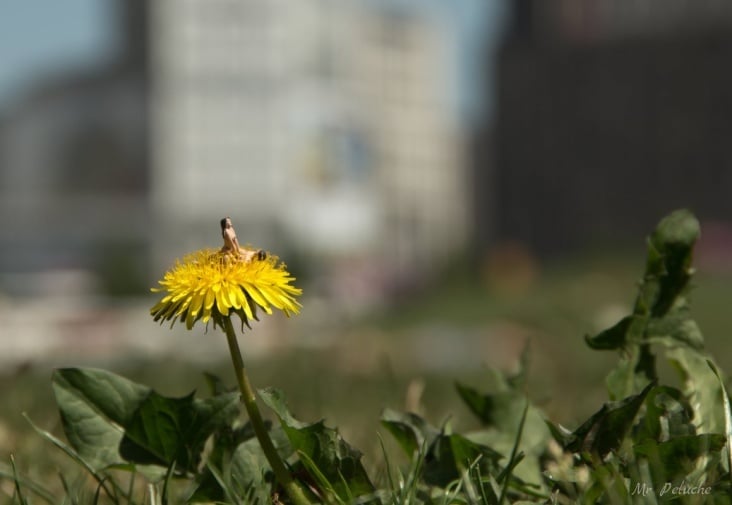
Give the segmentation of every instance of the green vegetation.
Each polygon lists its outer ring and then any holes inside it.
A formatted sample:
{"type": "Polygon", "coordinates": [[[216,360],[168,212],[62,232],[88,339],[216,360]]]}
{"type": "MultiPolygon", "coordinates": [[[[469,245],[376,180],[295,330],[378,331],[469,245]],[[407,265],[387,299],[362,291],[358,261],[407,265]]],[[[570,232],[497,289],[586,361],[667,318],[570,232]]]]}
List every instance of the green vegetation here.
{"type": "MultiPolygon", "coordinates": [[[[538,379],[529,363],[533,346],[522,353],[518,369],[510,372],[493,369],[453,382],[440,373],[427,377],[429,394],[423,398],[429,413],[453,410],[459,415],[435,425],[426,414],[387,407],[380,415],[381,436],[376,436],[376,419],[358,405],[375,405],[385,389],[401,392],[409,388],[403,372],[384,365],[381,377],[333,386],[325,357],[301,354],[296,361],[283,358],[269,378],[281,388],[299,383],[296,417],[279,388],[259,390],[259,400],[270,410],[269,433],[279,454],[312,503],[343,504],[452,504],[601,503],[614,504],[701,503],[732,504],[732,414],[723,374],[707,350],[689,301],[693,248],[700,234],[698,221],[688,211],[678,211],[663,219],[648,240],[646,266],[634,301],[609,329],[589,334],[584,341],[603,358],[617,357],[604,382],[608,400],[585,411],[584,402],[562,420],[563,426],[530,395],[538,379]],[[362,422],[356,431],[344,425],[343,433],[320,420],[302,421],[329,413],[337,401],[362,422]],[[435,392],[452,388],[451,401],[435,402],[435,392]],[[462,418],[472,416],[475,426],[462,418]],[[467,384],[480,381],[480,389],[467,384]]],[[[8,503],[288,503],[249,424],[240,420],[239,396],[219,377],[207,374],[208,395],[165,396],[142,384],[103,370],[71,368],[56,370],[51,383],[65,435],[65,441],[34,425],[36,439],[59,451],[69,463],[51,484],[52,468],[39,477],[25,473],[21,450],[0,467],[0,495],[8,503]]],[[[577,312],[568,312],[556,296],[542,296],[523,304],[522,320],[559,334],[574,332],[598,283],[585,282],[575,293],[577,312]]],[[[459,302],[482,300],[487,294],[473,285],[463,297],[448,296],[457,285],[422,303],[421,311],[440,314],[462,324],[479,319],[477,305],[459,302]]],[[[511,294],[492,306],[489,317],[504,317],[518,306],[511,294]]],[[[564,362],[596,368],[597,361],[583,364],[580,349],[556,349],[570,357],[564,362]]],[[[405,320],[384,323],[398,329],[417,319],[418,308],[404,307],[405,320]]],[[[563,406],[580,403],[571,393],[561,392],[563,406]]],[[[575,290],[556,281],[552,288],[570,296],[575,290]]],[[[605,280],[616,289],[625,283],[612,276],[605,280]]],[[[385,403],[399,405],[401,393],[397,397],[385,403]]]]}

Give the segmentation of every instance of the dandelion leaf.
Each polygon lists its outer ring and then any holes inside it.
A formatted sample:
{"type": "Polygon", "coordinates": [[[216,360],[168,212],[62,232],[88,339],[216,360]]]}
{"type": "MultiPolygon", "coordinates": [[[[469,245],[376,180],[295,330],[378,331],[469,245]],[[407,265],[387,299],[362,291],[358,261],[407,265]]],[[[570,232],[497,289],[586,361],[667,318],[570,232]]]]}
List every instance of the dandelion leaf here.
{"type": "Polygon", "coordinates": [[[238,399],[236,394],[226,394],[203,400],[194,399],[192,394],[183,398],[166,398],[147,387],[106,371],[80,368],[55,370],[52,380],[53,389],[66,436],[74,450],[96,470],[115,465],[157,465],[167,469],[175,462],[177,468],[194,471],[206,439],[216,430],[230,422],[238,412],[238,399]]]}
{"type": "Polygon", "coordinates": [[[374,488],[361,462],[361,453],[346,442],[336,430],[325,426],[324,422],[305,423],[296,419],[289,411],[283,393],[275,388],[259,390],[259,395],[266,405],[274,411],[278,417],[283,430],[293,449],[298,454],[300,461],[311,477],[319,486],[323,493],[333,493],[341,500],[349,502],[355,497],[373,492],[374,488]]]}

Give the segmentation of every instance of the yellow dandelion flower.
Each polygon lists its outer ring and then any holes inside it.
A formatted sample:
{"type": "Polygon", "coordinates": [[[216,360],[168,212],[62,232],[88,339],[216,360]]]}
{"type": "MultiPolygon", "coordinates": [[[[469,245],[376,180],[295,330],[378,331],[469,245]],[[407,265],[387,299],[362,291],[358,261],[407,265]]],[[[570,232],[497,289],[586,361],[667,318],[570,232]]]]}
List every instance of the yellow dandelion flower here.
{"type": "Polygon", "coordinates": [[[163,297],[150,311],[155,321],[172,321],[171,326],[177,321],[184,322],[189,330],[199,320],[206,324],[212,319],[215,325],[222,324],[223,319],[234,313],[240,317],[243,325],[253,319],[257,320],[257,308],[263,309],[269,315],[277,308],[289,316],[298,313],[301,306],[295,299],[303,292],[291,284],[294,279],[277,257],[262,253],[246,260],[225,250],[206,249],[188,255],[174,265],[159,282],[160,287],[152,288],[153,292],[165,293],[163,297]]]}

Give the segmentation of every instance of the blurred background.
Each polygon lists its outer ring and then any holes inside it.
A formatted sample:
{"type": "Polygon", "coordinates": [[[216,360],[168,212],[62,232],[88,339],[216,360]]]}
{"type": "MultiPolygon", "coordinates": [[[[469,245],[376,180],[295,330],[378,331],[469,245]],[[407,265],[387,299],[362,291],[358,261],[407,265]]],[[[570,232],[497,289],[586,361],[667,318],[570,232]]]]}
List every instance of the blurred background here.
{"type": "Polygon", "coordinates": [[[423,411],[436,424],[451,412],[467,419],[452,391],[454,378],[480,387],[488,366],[515,372],[520,353],[529,342],[531,395],[555,419],[571,425],[605,399],[602,382],[616,356],[588,351],[581,337],[610,325],[630,310],[643,269],[646,237],[661,217],[680,206],[692,209],[703,223],[693,308],[711,349],[730,371],[728,300],[732,299],[732,150],[727,142],[732,129],[732,4],[719,0],[556,0],[306,0],[69,0],[62,2],[4,0],[0,17],[0,389],[4,398],[0,421],[0,453],[34,442],[16,436],[22,410],[52,426],[50,371],[57,366],[105,366],[147,381],[166,395],[183,394],[203,384],[199,371],[213,369],[233,384],[224,344],[215,331],[157,328],[147,312],[156,299],[149,291],[177,257],[200,248],[221,246],[219,219],[231,215],[240,240],[279,254],[304,289],[302,314],[292,319],[266,318],[241,340],[256,384],[284,387],[297,413],[308,420],[325,416],[346,433],[372,442],[380,409],[387,406],[423,411]]]}

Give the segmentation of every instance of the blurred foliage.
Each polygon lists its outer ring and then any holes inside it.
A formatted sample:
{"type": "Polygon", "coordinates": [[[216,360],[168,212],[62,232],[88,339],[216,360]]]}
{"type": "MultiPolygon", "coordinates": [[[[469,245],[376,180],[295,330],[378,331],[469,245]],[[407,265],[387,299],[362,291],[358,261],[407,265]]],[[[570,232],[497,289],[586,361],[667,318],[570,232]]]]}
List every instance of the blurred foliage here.
{"type": "Polygon", "coordinates": [[[94,266],[93,270],[99,281],[102,294],[114,297],[126,297],[139,296],[149,292],[148,278],[145,264],[143,260],[146,256],[143,252],[144,245],[126,241],[109,241],[99,244],[94,248],[92,262],[94,266]]]}

